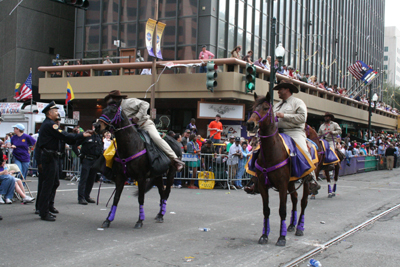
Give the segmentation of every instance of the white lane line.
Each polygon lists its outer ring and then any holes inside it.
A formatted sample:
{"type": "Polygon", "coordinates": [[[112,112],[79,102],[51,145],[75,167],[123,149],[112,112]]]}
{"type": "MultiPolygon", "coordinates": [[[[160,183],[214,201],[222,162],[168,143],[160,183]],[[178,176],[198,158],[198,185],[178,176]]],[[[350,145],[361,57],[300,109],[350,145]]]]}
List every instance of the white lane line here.
{"type": "MultiPolygon", "coordinates": [[[[77,189],[65,189],[57,190],[57,192],[67,192],[72,191],[76,191],[79,189],[75,188],[77,189]]],[[[103,189],[115,189],[115,187],[101,187],[101,191],[103,189]]],[[[31,191],[31,193],[37,193],[37,191],[31,191]]],[[[124,188],[130,187],[134,187],[132,186],[125,186],[124,188]]],[[[94,188],[91,190],[98,190],[98,188],[94,188]]]]}

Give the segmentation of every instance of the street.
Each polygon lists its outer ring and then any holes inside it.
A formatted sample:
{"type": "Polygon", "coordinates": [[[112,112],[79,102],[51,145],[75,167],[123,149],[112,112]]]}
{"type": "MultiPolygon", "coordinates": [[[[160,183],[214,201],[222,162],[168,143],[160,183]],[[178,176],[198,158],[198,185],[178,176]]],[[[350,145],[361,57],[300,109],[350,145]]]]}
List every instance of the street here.
{"type": "MultiPolygon", "coordinates": [[[[132,228],[140,215],[137,200],[133,195],[137,188],[128,185],[123,192],[114,221],[108,229],[99,229],[108,214],[111,204],[106,209],[105,205],[114,189],[114,185],[102,184],[99,205],[93,204],[87,206],[77,205],[77,183],[62,180],[56,198],[56,208],[60,211],[55,222],[41,221],[38,215],[34,215],[34,204],[21,205],[18,200],[11,205],[0,205],[0,213],[4,218],[0,223],[0,237],[1,241],[0,266],[283,266],[292,260],[382,212],[400,203],[400,183],[398,179],[400,168],[392,171],[378,171],[348,176],[339,177],[337,196],[328,200],[326,180],[321,182],[322,188],[316,199],[309,201],[306,211],[304,236],[298,237],[291,233],[287,234],[286,248],[275,246],[279,233],[278,194],[270,189],[271,229],[268,245],[258,245],[258,240],[261,235],[263,221],[261,195],[247,195],[243,190],[231,191],[221,189],[209,190],[173,189],[167,204],[164,224],[155,223],[154,218],[159,209],[159,197],[156,189],[151,190],[146,196],[144,206],[146,217],[143,228],[138,230],[132,228]],[[211,229],[207,232],[199,231],[198,227],[211,229]]],[[[314,256],[324,266],[397,266],[400,259],[398,254],[399,210],[395,210],[380,220],[314,256]]],[[[28,177],[31,190],[36,190],[37,179],[28,177]]],[[[91,197],[97,198],[98,186],[96,183],[91,197]]],[[[291,204],[289,199],[287,221],[290,219],[291,204]]],[[[307,266],[308,261],[298,266],[307,266]]]]}

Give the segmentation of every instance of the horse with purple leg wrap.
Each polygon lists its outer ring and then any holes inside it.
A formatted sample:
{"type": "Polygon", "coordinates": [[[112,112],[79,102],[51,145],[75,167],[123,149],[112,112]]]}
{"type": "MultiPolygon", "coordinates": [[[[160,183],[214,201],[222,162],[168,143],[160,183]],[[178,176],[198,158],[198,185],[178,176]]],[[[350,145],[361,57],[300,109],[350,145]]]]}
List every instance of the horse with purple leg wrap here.
{"type": "MultiPolygon", "coordinates": [[[[135,225],[135,229],[141,228],[145,219],[144,206],[144,196],[155,184],[158,188],[160,196],[160,208],[159,212],[155,218],[156,222],[164,222],[163,218],[166,211],[166,205],[171,189],[177,168],[171,165],[168,171],[165,189],[164,186],[162,176],[151,177],[150,172],[150,163],[146,154],[145,144],[135,127],[126,116],[120,106],[120,102],[115,102],[109,104],[103,111],[102,115],[95,125],[95,130],[100,134],[109,131],[114,134],[117,142],[116,153],[112,169],[112,174],[111,179],[116,183],[116,189],[112,207],[106,219],[103,223],[102,227],[107,228],[114,219],[116,212],[118,203],[125,183],[129,177],[134,178],[138,183],[139,218],[135,225]],[[151,178],[147,182],[147,178],[151,178]]],[[[181,151],[179,145],[175,144],[174,140],[166,139],[167,142],[179,157],[181,151]]],[[[103,161],[104,164],[104,157],[102,157],[103,161]]]]}
{"type": "Polygon", "coordinates": [[[268,92],[266,97],[257,98],[257,94],[254,92],[255,103],[253,107],[253,112],[247,123],[247,130],[251,132],[259,132],[261,142],[259,155],[255,164],[258,183],[258,189],[262,197],[264,218],[262,235],[257,243],[265,245],[268,241],[268,235],[270,231],[270,226],[269,219],[270,215],[269,200],[269,188],[274,188],[279,192],[280,202],[279,212],[281,220],[280,231],[280,236],[276,244],[278,246],[285,246],[287,230],[290,233],[296,229],[295,236],[302,236],[304,231],[304,226],[305,210],[308,202],[309,188],[308,176],[303,178],[303,195],[301,201],[301,214],[297,223],[297,209],[298,195],[295,186],[295,182],[290,180],[291,175],[290,158],[286,150],[283,142],[278,133],[278,129],[275,123],[277,119],[274,115],[273,109],[270,103],[270,95],[268,92]],[[291,197],[292,205],[291,219],[288,228],[286,228],[286,217],[287,213],[286,208],[288,190],[291,197]]]}

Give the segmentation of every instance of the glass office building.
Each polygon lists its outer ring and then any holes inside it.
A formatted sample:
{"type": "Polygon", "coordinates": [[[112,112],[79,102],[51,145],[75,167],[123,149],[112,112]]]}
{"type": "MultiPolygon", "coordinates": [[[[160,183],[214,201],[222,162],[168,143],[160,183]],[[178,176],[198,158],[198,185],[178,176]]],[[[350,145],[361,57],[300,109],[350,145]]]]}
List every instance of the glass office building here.
{"type": "MultiPolygon", "coordinates": [[[[383,70],[384,15],[385,1],[375,0],[365,0],[361,1],[351,0],[342,1],[336,0],[243,0],[159,0],[159,20],[167,25],[161,43],[164,60],[196,59],[203,44],[219,58],[230,57],[230,52],[236,45],[243,45],[242,54],[250,50],[254,51],[253,60],[261,57],[266,58],[270,53],[271,18],[276,16],[276,44],[281,41],[287,52],[283,62],[302,72],[317,76],[318,80],[341,86],[350,87],[353,82],[350,76],[347,76],[347,68],[357,60],[361,60],[377,69],[383,70]]],[[[76,18],[75,45],[75,58],[94,58],[109,55],[118,55],[118,50],[112,41],[120,40],[123,48],[138,48],[147,61],[147,53],[143,53],[145,49],[145,25],[148,18],[155,18],[155,0],[90,0],[90,8],[85,12],[78,9],[76,18]]]]}

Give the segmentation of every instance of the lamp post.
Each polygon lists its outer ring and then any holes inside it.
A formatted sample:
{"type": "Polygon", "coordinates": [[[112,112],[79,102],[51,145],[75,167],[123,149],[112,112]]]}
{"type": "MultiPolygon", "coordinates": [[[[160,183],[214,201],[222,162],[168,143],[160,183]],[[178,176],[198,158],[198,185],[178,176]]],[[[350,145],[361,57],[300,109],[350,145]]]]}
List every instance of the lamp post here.
{"type": "Polygon", "coordinates": [[[271,62],[270,75],[270,86],[269,91],[271,98],[271,104],[273,104],[274,96],[273,87],[274,89],[274,83],[276,75],[277,70],[280,69],[281,66],[283,61],[283,57],[285,54],[285,50],[281,43],[279,43],[279,44],[274,51],[272,48],[271,62]],[[275,68],[275,55],[278,62],[278,68],[275,68]],[[272,61],[274,62],[272,66],[272,61]]]}
{"type": "Polygon", "coordinates": [[[378,100],[378,95],[375,93],[376,94],[372,95],[372,83],[370,83],[369,88],[369,109],[368,124],[368,142],[371,138],[371,121],[372,113],[372,109],[371,105],[373,101],[374,103],[374,109],[376,109],[376,105],[378,100]]]}

